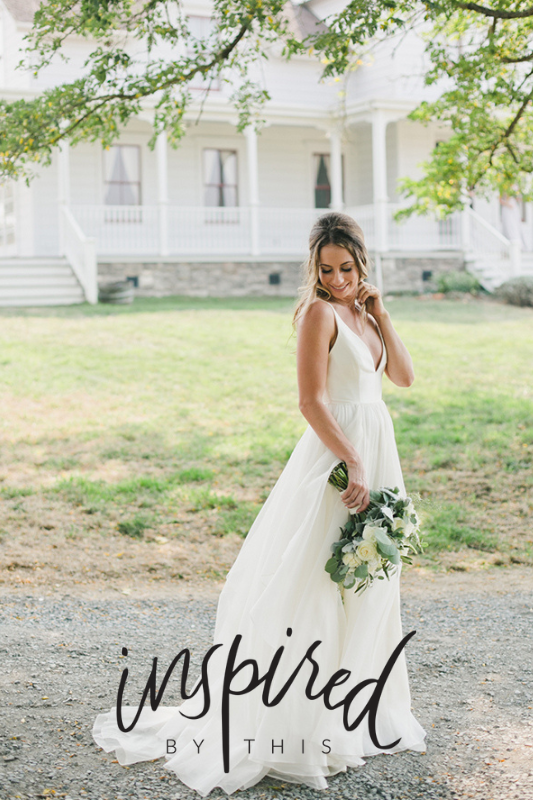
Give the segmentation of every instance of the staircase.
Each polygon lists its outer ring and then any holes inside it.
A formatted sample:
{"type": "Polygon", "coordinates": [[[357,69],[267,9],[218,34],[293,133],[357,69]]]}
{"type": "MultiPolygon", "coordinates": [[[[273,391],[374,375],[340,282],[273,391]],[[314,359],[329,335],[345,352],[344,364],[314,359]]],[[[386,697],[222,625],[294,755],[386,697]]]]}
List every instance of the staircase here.
{"type": "Polygon", "coordinates": [[[78,304],[85,302],[85,295],[67,260],[63,258],[16,258],[2,257],[0,261],[0,307],[11,306],[46,306],[78,304]]]}
{"type": "Polygon", "coordinates": [[[463,247],[465,266],[468,271],[477,277],[481,285],[491,293],[501,284],[521,271],[520,264],[520,249],[478,213],[466,205],[463,211],[462,219],[463,229],[463,247]]]}
{"type": "Polygon", "coordinates": [[[489,292],[492,292],[506,280],[511,277],[511,273],[508,267],[502,259],[496,258],[486,254],[478,254],[466,253],[464,261],[465,269],[477,278],[481,286],[489,292]]]}

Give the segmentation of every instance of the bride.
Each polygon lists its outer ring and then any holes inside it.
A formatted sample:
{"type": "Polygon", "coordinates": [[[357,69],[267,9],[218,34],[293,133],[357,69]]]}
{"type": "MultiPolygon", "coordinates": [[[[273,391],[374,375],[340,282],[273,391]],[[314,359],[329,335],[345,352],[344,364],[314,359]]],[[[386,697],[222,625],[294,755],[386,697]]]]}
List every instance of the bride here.
{"type": "MultiPolygon", "coordinates": [[[[323,568],[351,509],[368,507],[370,490],[387,486],[405,491],[390,415],[380,395],[383,372],[398,386],[409,386],[414,378],[411,357],[392,324],[378,289],[366,282],[369,259],[360,227],[347,215],[331,211],[318,219],[311,232],[306,281],[294,318],[297,329],[297,361],[300,409],[309,424],[250,530],[219,598],[214,638],[219,647],[211,654],[207,668],[210,702],[207,712],[199,691],[179,706],[144,708],[135,726],[127,732],[118,728],[116,708],[96,718],[93,739],[106,751],[114,750],[121,765],[166,756],[166,767],[204,797],[217,785],[228,793],[252,786],[266,776],[325,790],[328,776],[365,763],[364,757],[410,749],[424,752],[425,732],[412,714],[405,653],[396,651],[402,640],[399,585],[400,567],[388,580],[376,581],[362,594],[346,591],[344,598],[323,568]],[[395,651],[396,655],[379,699],[373,723],[365,712],[378,679],[395,651]],[[347,463],[349,483],[342,495],[327,481],[332,469],[340,460],[347,463]],[[253,684],[256,663],[260,676],[276,663],[268,692],[253,684]],[[228,661],[239,644],[230,698],[227,692],[228,661]],[[316,686],[330,686],[330,703],[307,691],[313,679],[316,686]],[[345,696],[353,698],[349,719],[362,718],[360,725],[347,724],[345,696]]],[[[123,728],[131,727],[137,708],[123,707],[123,728]]]]}

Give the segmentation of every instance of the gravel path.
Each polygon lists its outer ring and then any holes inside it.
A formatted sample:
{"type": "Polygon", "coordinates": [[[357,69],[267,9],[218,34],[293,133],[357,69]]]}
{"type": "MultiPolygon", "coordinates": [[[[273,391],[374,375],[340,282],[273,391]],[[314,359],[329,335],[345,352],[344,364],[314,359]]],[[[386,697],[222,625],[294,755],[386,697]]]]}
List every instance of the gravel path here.
{"type": "MultiPolygon", "coordinates": [[[[189,646],[198,662],[211,643],[216,605],[214,595],[151,600],[120,596],[91,599],[75,596],[10,594],[3,597],[0,613],[2,668],[0,680],[3,697],[0,724],[0,799],[49,797],[97,800],[191,800],[199,797],[163,768],[163,761],[122,767],[94,745],[90,732],[96,714],[113,706],[124,661],[120,656],[122,645],[128,645],[130,674],[146,675],[153,656],[157,655],[165,666],[182,646],[189,646]]],[[[422,798],[478,798],[482,800],[533,799],[533,586],[530,580],[522,588],[504,593],[479,592],[469,588],[436,595],[423,589],[403,595],[403,632],[418,631],[406,648],[415,714],[428,733],[427,754],[406,753],[369,758],[365,766],[331,778],[327,793],[267,780],[238,795],[243,800],[287,798],[381,798],[392,800],[422,798]]],[[[218,789],[210,797],[226,797],[218,789]]]]}

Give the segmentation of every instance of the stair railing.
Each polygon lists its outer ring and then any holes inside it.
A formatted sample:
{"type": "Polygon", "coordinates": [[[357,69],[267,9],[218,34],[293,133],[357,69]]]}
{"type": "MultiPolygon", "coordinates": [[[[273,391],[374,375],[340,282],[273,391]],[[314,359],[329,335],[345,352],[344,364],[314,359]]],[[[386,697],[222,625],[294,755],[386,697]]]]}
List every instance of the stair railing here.
{"type": "Polygon", "coordinates": [[[61,229],[61,254],[67,259],[83,290],[86,300],[91,304],[96,304],[98,300],[97,267],[96,246],[95,239],[86,236],[77,222],[67,205],[61,205],[60,209],[61,229]]]}

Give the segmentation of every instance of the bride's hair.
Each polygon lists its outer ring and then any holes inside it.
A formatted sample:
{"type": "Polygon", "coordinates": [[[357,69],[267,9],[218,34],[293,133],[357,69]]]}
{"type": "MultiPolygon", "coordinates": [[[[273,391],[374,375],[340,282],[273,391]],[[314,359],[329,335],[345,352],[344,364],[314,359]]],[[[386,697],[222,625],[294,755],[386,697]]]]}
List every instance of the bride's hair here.
{"type": "MultiPolygon", "coordinates": [[[[323,246],[332,244],[346,249],[353,257],[358,271],[360,280],[364,280],[368,275],[369,255],[365,245],[363,231],[353,218],[346,214],[338,212],[329,212],[318,218],[311,231],[309,239],[309,257],[304,265],[305,273],[305,282],[299,291],[301,296],[296,308],[293,319],[294,327],[317,297],[329,301],[331,294],[328,289],[321,284],[319,266],[320,251],[323,246]]],[[[366,309],[362,303],[361,310],[363,325],[366,320],[366,309]]]]}

